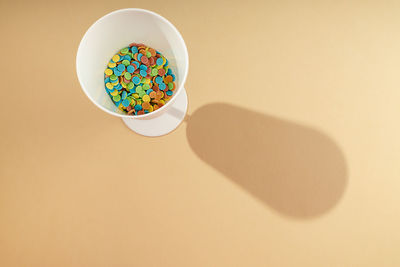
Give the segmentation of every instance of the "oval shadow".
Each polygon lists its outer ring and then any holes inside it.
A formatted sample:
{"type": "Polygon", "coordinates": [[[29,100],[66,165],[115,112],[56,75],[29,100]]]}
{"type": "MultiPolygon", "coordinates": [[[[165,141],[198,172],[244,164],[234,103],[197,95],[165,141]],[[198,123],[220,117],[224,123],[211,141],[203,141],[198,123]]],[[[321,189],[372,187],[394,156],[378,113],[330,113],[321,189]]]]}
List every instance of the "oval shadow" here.
{"type": "Polygon", "coordinates": [[[347,168],[344,155],[336,143],[328,136],[312,128],[295,123],[224,103],[214,103],[202,107],[197,110],[188,118],[187,131],[187,138],[191,148],[201,159],[233,181],[267,205],[280,213],[291,217],[304,218],[314,217],[322,214],[334,207],[341,197],[347,184],[347,168]]]}

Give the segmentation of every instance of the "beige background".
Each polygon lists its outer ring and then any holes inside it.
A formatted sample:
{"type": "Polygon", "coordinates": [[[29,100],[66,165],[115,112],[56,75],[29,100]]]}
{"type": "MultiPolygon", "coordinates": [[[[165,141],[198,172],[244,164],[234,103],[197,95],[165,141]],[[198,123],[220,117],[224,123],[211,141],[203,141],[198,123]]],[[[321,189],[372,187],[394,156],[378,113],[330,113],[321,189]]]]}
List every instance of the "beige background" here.
{"type": "Polygon", "coordinates": [[[0,266],[346,266],[400,266],[400,163],[399,89],[400,81],[400,1],[100,1],[74,2],[4,1],[0,3],[0,18],[2,62],[0,66],[1,87],[0,220],[0,266]],[[157,11],[175,24],[185,38],[190,54],[190,69],[186,86],[189,97],[189,107],[187,121],[170,135],[151,139],[136,135],[127,129],[120,120],[104,113],[93,105],[80,89],[75,73],[75,55],[81,37],[94,21],[110,11],[126,7],[141,7],[157,11]]]}

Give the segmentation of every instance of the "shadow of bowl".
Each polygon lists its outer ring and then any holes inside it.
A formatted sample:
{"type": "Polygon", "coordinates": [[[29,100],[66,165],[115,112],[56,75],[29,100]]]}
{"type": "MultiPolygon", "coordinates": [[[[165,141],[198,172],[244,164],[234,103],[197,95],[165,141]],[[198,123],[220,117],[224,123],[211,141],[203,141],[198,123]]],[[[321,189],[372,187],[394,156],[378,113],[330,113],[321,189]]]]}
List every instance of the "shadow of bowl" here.
{"type": "Polygon", "coordinates": [[[337,144],[328,136],[312,128],[292,122],[223,103],[216,103],[204,106],[195,111],[188,119],[187,132],[187,138],[191,148],[202,160],[220,172],[267,205],[282,214],[290,217],[305,218],[315,217],[328,211],[340,200],[347,183],[347,168],[344,156],[337,144]]]}

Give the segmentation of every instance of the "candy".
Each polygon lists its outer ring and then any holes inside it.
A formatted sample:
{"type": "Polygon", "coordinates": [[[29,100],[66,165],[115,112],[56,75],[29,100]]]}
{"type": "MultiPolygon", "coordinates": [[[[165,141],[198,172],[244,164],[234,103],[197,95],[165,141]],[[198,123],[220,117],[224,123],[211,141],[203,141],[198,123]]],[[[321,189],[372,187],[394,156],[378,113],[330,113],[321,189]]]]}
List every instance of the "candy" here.
{"type": "Polygon", "coordinates": [[[125,60],[122,61],[122,63],[124,66],[128,66],[130,63],[130,61],[125,59],[125,60]]]}
{"type": "Polygon", "coordinates": [[[149,110],[148,109],[150,108],[151,104],[148,102],[143,102],[142,105],[143,109],[149,110]]]}
{"type": "Polygon", "coordinates": [[[117,70],[121,72],[123,72],[125,70],[125,66],[121,64],[117,66],[117,70]]]}
{"type": "Polygon", "coordinates": [[[126,48],[121,49],[120,53],[121,51],[121,54],[125,54],[129,52],[129,48],[126,47],[126,48]]]}
{"type": "Polygon", "coordinates": [[[160,90],[165,90],[166,88],[166,84],[164,83],[160,83],[159,86],[160,90]]]}
{"type": "Polygon", "coordinates": [[[130,80],[132,77],[130,73],[128,72],[127,71],[124,75],[124,78],[128,80],[130,80]]]}
{"type": "Polygon", "coordinates": [[[129,67],[128,65],[126,69],[127,71],[128,72],[132,74],[135,70],[135,67],[133,65],[129,65],[129,67]]]}
{"type": "Polygon", "coordinates": [[[114,55],[112,58],[112,59],[114,62],[118,62],[120,60],[120,56],[118,55],[114,55]]]}
{"type": "Polygon", "coordinates": [[[135,84],[139,84],[141,80],[140,79],[138,76],[134,76],[132,79],[133,83],[135,84]]]}
{"type": "Polygon", "coordinates": [[[119,109],[126,112],[129,115],[143,115],[157,110],[166,104],[172,97],[176,88],[175,81],[176,77],[168,66],[169,62],[161,53],[152,48],[148,47],[143,44],[131,43],[128,47],[124,47],[116,54],[112,58],[107,64],[104,74],[104,82],[106,91],[119,109]]]}
{"type": "Polygon", "coordinates": [[[139,72],[141,76],[146,77],[147,76],[147,72],[144,70],[140,70],[140,72],[139,72]]]}
{"type": "MultiPolygon", "coordinates": [[[[125,91],[123,91],[121,97],[122,99],[126,99],[127,95],[127,92],[125,91]]],[[[167,94],[169,92],[168,90],[167,94]]]]}
{"type": "Polygon", "coordinates": [[[166,73],[165,69],[162,68],[158,70],[158,75],[160,76],[164,76],[166,73]]]}
{"type": "Polygon", "coordinates": [[[158,58],[156,61],[156,63],[159,67],[160,66],[163,64],[163,59],[162,58],[158,58]]]}
{"type": "Polygon", "coordinates": [[[144,102],[150,102],[150,96],[146,94],[142,97],[142,98],[144,102]]]}
{"type": "Polygon", "coordinates": [[[114,96],[113,95],[113,99],[116,103],[117,102],[121,100],[121,96],[118,94],[114,96]]]}
{"type": "Polygon", "coordinates": [[[155,80],[156,83],[159,84],[163,82],[163,80],[161,76],[157,76],[155,80]]]}
{"type": "Polygon", "coordinates": [[[108,77],[109,76],[113,74],[113,71],[110,69],[108,67],[105,71],[105,73],[108,77]]]}
{"type": "Polygon", "coordinates": [[[125,108],[126,107],[130,106],[130,101],[128,99],[124,99],[122,102],[122,104],[125,108]]]}

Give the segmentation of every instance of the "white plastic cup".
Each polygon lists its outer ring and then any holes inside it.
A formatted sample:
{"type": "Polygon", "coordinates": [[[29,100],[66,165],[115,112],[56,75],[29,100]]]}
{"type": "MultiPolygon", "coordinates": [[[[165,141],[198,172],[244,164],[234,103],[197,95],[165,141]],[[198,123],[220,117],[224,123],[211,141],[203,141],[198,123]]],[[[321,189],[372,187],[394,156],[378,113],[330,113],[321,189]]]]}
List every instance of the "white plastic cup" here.
{"type": "Polygon", "coordinates": [[[188,72],[189,61],[187,48],[181,35],[175,27],[165,18],[151,11],[133,8],[116,10],[99,19],[87,30],[80,43],[76,58],[77,75],[83,91],[94,104],[104,111],[112,115],[120,117],[131,130],[146,136],[158,136],[166,134],[172,131],[183,121],[187,108],[187,97],[184,85],[188,72]],[[104,86],[104,72],[111,57],[121,49],[134,42],[142,43],[155,49],[164,55],[169,60],[169,65],[176,77],[175,83],[176,87],[173,97],[161,108],[150,113],[136,116],[128,115],[117,108],[107,93],[104,86]]]}

